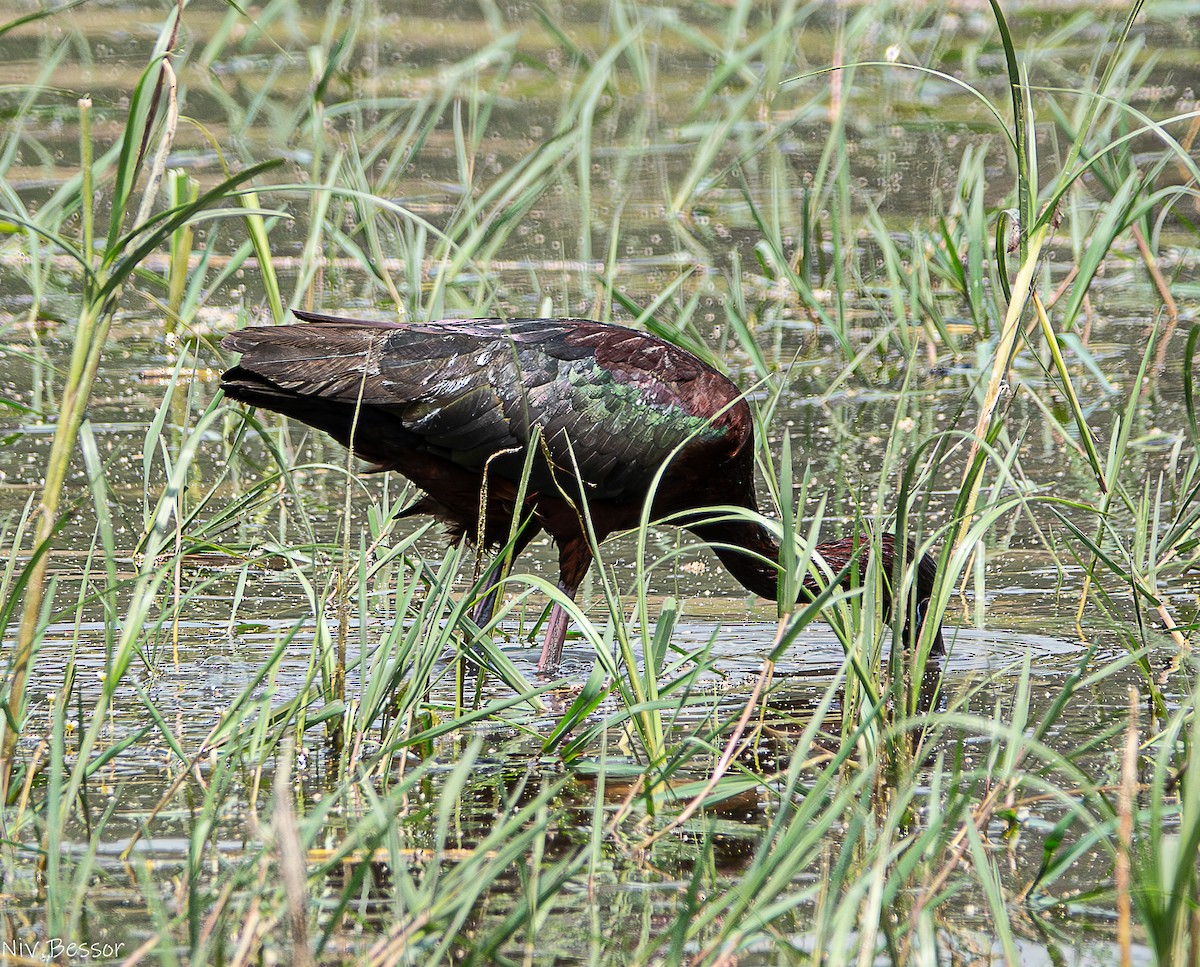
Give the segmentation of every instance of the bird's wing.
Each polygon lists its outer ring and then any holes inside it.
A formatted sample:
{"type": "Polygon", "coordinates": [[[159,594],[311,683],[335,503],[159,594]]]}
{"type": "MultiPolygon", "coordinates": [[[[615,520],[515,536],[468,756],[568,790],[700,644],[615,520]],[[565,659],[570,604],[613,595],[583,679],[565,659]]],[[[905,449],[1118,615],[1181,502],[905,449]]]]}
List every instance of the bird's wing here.
{"type": "MultiPolygon", "coordinates": [[[[384,327],[318,316],[317,324],[246,330],[227,340],[227,347],[243,352],[242,364],[225,377],[228,388],[240,370],[250,370],[284,392],[359,410],[354,449],[371,460],[403,470],[403,450],[420,449],[473,471],[519,480],[535,427],[540,429],[543,459],[535,462],[530,485],[536,489],[567,485],[579,474],[589,497],[608,500],[641,498],[656,469],[682,444],[692,453],[708,449],[713,459],[725,459],[744,444],[749,415],[733,384],[690,354],[656,338],[623,327],[573,320],[478,320],[384,327]],[[391,460],[385,455],[391,441],[397,451],[391,460]]],[[[346,441],[350,435],[295,409],[290,412],[346,441]]],[[[278,402],[256,400],[234,389],[230,395],[280,410],[278,402]]]]}

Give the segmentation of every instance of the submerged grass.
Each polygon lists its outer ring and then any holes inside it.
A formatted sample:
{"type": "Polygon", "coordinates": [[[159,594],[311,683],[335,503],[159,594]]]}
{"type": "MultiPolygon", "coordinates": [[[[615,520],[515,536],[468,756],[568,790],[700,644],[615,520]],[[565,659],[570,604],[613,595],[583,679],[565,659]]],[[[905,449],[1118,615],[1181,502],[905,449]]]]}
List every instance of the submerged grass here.
{"type": "Polygon", "coordinates": [[[883,5],[837,13],[785,2],[769,16],[748,0],[681,14],[614,0],[587,22],[545,9],[526,23],[488,5],[460,50],[412,42],[398,56],[371,5],[349,2],[315,14],[287,0],[248,23],[238,8],[208,26],[181,5],[166,19],[126,110],[104,104],[121,135],[104,148],[89,104],[80,106],[78,166],[36,200],[15,174],[25,152],[54,166],[35,120],[69,48],[46,33],[40,87],[18,94],[0,154],[6,256],[22,260],[35,385],[13,408],[30,419],[58,413],[39,488],[5,517],[0,589],[8,673],[2,694],[4,943],[102,942],[114,961],[442,963],[911,963],[982,953],[1018,962],[1022,938],[1071,947],[1084,924],[1126,957],[1141,943],[1162,963],[1188,960],[1197,905],[1196,618],[1179,603],[1200,555],[1200,462],[1193,387],[1197,334],[1188,265],[1196,251],[1195,105],[1160,111],[1134,101],[1156,76],[1138,46],[1138,3],[1087,67],[1094,81],[1063,91],[1052,61],[1101,17],[1084,11],[1043,47],[1022,49],[1023,24],[993,3],[993,30],[955,34],[956,14],[883,5]],[[534,634],[553,584],[517,563],[485,629],[469,617],[485,583],[465,546],[439,551],[397,514],[410,497],[400,481],[363,482],[340,450],[214,399],[202,371],[221,365],[206,319],[283,321],[289,305],[420,318],[491,313],[625,315],[738,374],[759,411],[759,472],[783,546],[780,601],[795,601],[820,536],[853,526],[869,559],[859,586],[780,610],[732,676],[716,630],[695,639],[680,594],[656,595],[695,554],[644,520],[628,544],[598,546],[589,599],[570,607],[577,678],[531,681],[511,643],[534,634]],[[951,660],[893,648],[878,605],[887,586],[906,599],[910,572],[880,573],[879,536],[894,529],[941,556],[933,611],[954,627],[982,620],[994,556],[1024,543],[1078,600],[1082,645],[1051,672],[1038,667],[1030,643],[1004,672],[970,674],[972,634],[950,635],[951,660]],[[937,84],[936,111],[1000,133],[954,155],[947,191],[897,220],[886,159],[862,171],[888,145],[858,123],[880,71],[917,104],[937,84]],[[175,351],[130,484],[87,416],[114,329],[149,306],[175,351]],[[1129,367],[1093,340],[1091,293],[1137,259],[1162,308],[1129,367]],[[846,426],[831,443],[800,425],[774,435],[799,385],[836,421],[836,397],[892,381],[896,412],[868,450],[846,426]],[[815,618],[828,619],[841,648],[819,684],[796,688],[797,655],[815,618]],[[214,654],[242,668],[217,699],[162,687],[201,674],[214,654]],[[70,361],[60,374],[39,326],[70,304],[70,361]],[[1166,433],[1146,407],[1179,385],[1183,427],[1166,433]],[[930,372],[965,368],[950,392],[927,392],[930,372]],[[886,57],[874,50],[880,16],[896,29],[886,57]],[[215,143],[217,161],[167,172],[215,143]],[[121,916],[92,889],[97,880],[121,897],[121,916]],[[1122,698],[1078,725],[1098,694],[1122,698]],[[805,53],[807,30],[830,41],[818,56],[805,53]],[[183,129],[189,99],[212,110],[183,129]],[[1030,441],[1056,454],[1050,479],[1030,441]],[[837,450],[869,459],[851,474],[837,450]]]}

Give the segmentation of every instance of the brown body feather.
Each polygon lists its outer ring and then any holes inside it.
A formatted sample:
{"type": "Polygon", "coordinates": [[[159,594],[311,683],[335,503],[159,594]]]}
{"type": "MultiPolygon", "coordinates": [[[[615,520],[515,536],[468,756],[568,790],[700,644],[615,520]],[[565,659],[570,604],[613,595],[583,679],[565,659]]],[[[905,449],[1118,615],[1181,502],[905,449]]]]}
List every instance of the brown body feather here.
{"type": "MultiPolygon", "coordinates": [[[[749,408],[733,383],[689,353],[660,339],[622,327],[579,320],[478,320],[408,325],[367,322],[296,312],[306,325],[248,329],[227,336],[222,345],[243,355],[239,364],[224,374],[222,386],[231,398],[286,414],[325,431],[380,470],[398,470],[427,493],[408,512],[434,514],[456,534],[475,539],[482,519],[485,545],[508,539],[528,453],[536,441],[521,519],[533,518],[520,534],[517,553],[543,528],[559,546],[560,588],[573,597],[593,558],[580,515],[584,500],[597,538],[636,526],[657,472],[666,465],[654,494],[652,514],[656,519],[718,504],[755,508],[753,424],[749,408]]],[[[682,523],[714,546],[721,560],[747,589],[770,598],[776,597],[778,545],[766,529],[746,521],[708,522],[682,523]]],[[[565,611],[554,609],[539,668],[557,667],[566,628],[565,611]]],[[[820,551],[836,571],[850,559],[853,539],[821,545],[820,551]]],[[[928,599],[936,571],[927,556],[917,568],[917,601],[928,599]]],[[[896,547],[889,534],[883,542],[888,566],[896,547]]]]}

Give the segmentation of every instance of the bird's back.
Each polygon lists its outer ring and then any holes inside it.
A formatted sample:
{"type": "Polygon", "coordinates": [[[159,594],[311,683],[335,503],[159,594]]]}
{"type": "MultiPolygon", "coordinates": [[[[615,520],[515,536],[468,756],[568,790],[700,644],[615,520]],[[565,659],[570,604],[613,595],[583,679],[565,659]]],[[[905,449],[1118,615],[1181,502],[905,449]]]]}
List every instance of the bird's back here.
{"type": "Polygon", "coordinates": [[[580,478],[590,500],[641,501],[656,470],[678,450],[673,465],[697,474],[735,457],[752,439],[750,412],[735,385],[691,354],[660,339],[624,327],[580,320],[531,319],[451,321],[409,325],[367,322],[297,313],[307,324],[247,329],[226,337],[223,346],[242,353],[240,364],[223,375],[223,386],[230,397],[290,415],[326,431],[377,466],[408,473],[428,460],[442,461],[479,477],[519,480],[536,427],[541,439],[530,487],[544,492],[580,478]]]}

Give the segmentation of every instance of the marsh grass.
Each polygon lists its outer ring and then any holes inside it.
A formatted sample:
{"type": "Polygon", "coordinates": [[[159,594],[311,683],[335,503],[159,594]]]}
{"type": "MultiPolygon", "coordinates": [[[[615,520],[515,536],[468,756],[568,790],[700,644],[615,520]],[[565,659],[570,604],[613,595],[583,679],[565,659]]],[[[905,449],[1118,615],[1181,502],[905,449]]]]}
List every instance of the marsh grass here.
{"type": "MultiPolygon", "coordinates": [[[[1103,15],[1081,12],[1035,48],[993,3],[994,33],[956,36],[939,16],[874,5],[823,18],[814,7],[785,3],[768,18],[749,0],[683,15],[616,0],[586,24],[549,9],[520,25],[489,4],[454,56],[395,58],[370,5],[268,4],[252,26],[233,8],[182,47],[177,32],[201,29],[182,7],[167,17],[125,110],[112,145],[97,136],[95,103],[78,106],[78,164],[34,205],[13,173],[25,152],[51,165],[35,119],[72,45],[45,38],[37,82],[17,96],[0,154],[5,249],[23,260],[30,324],[70,297],[69,362],[57,364],[34,326],[30,399],[10,402],[25,417],[58,415],[40,487],[2,518],[3,745],[5,936],[122,939],[124,961],[439,963],[913,963],[983,948],[1018,963],[1023,937],[1057,937],[1055,919],[1096,929],[1123,954],[1144,943],[1162,963],[1186,961],[1197,906],[1194,615],[1180,610],[1179,591],[1200,555],[1200,490],[1194,376],[1198,332],[1178,289],[1195,246],[1194,108],[1148,114],[1133,99],[1156,75],[1138,43],[1138,3],[1066,91],[1054,59],[1103,15]],[[201,374],[222,364],[202,315],[285,321],[289,304],[401,317],[548,312],[626,318],[735,372],[756,406],[766,521],[781,537],[780,602],[792,602],[809,572],[831,583],[815,601],[780,607],[733,676],[718,635],[687,639],[689,601],[669,588],[692,546],[664,544],[648,515],[626,543],[598,545],[590,587],[570,609],[572,674],[558,683],[528,678],[519,649],[559,591],[520,559],[483,629],[470,617],[487,584],[467,546],[440,548],[396,515],[412,497],[401,481],[364,481],[346,455],[280,420],[227,406],[201,374]],[[993,565],[1019,532],[1077,600],[1084,645],[1048,674],[1029,649],[998,673],[961,673],[954,627],[982,621],[993,565]],[[886,74],[902,98],[944,84],[939,109],[990,127],[961,151],[946,195],[897,220],[887,190],[865,191],[861,95],[886,74]],[[135,457],[133,502],[121,463],[88,417],[115,327],[149,306],[176,347],[135,457]],[[775,436],[797,384],[808,379],[831,426],[837,395],[867,389],[884,370],[895,374],[895,409],[863,472],[831,459],[799,426],[775,436]],[[910,598],[910,568],[881,573],[879,537],[893,529],[940,558],[932,615],[947,614],[951,661],[893,647],[904,609],[886,627],[879,601],[910,598]],[[1135,257],[1162,307],[1128,372],[1092,342],[1090,292],[1135,257]],[[219,649],[255,657],[233,687],[181,710],[161,683],[197,674],[219,649]],[[841,654],[818,683],[799,689],[788,675],[815,619],[828,620],[841,654]],[[847,526],[862,535],[862,578],[845,590],[812,549],[847,526]],[[1178,378],[1184,426],[1164,446],[1145,404],[1178,378]],[[1047,493],[1029,440],[1048,440],[1068,486],[1047,493]],[[929,393],[924,374],[975,353],[952,395],[929,393]],[[105,924],[92,885],[121,889],[134,913],[105,924]],[[216,145],[216,162],[187,172],[170,161],[216,145]],[[875,51],[879,16],[895,27],[893,59],[875,51]],[[1113,692],[1122,702],[1088,719],[1079,710],[1113,692]],[[256,88],[226,69],[257,58],[256,88]],[[215,113],[188,119],[185,105],[204,96],[215,113]],[[805,53],[806,30],[830,41],[817,57],[805,53]]],[[[855,427],[842,425],[833,447],[853,451],[855,427]]],[[[34,29],[24,16],[0,33],[34,29]]]]}

